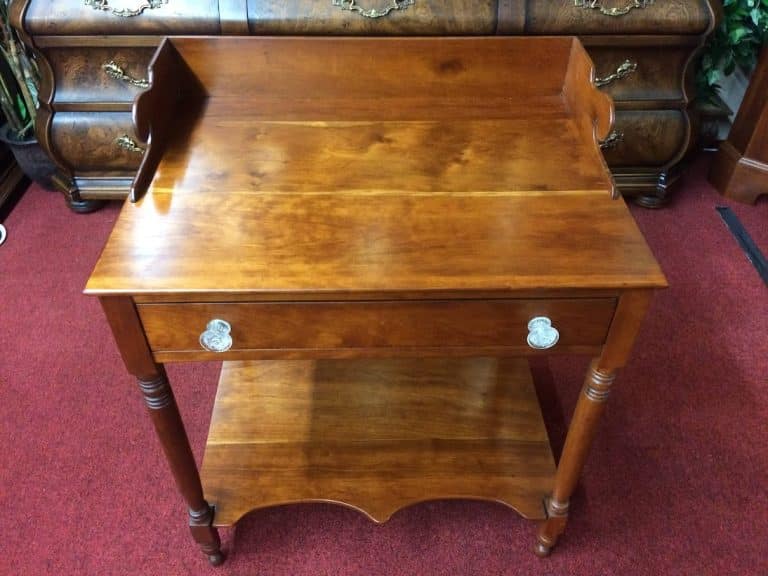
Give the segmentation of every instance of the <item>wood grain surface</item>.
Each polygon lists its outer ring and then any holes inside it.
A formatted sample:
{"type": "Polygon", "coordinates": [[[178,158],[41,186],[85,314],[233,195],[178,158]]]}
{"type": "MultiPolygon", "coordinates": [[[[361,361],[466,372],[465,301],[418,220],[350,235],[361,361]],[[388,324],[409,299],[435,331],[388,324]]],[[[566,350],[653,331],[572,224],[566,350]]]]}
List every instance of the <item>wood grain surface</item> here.
{"type": "MultiPolygon", "coordinates": [[[[600,289],[663,284],[663,277],[624,204],[610,200],[611,178],[595,143],[611,126],[610,102],[592,86],[589,59],[574,40],[561,38],[411,39],[200,39],[184,38],[171,41],[209,96],[201,118],[178,116],[183,128],[169,144],[148,195],[138,204],[125,207],[87,289],[91,292],[281,293],[288,299],[319,293],[344,299],[387,293],[496,291],[500,294],[541,288],[600,289]],[[348,69],[358,66],[358,50],[384,51],[397,46],[400,55],[374,62],[363,60],[364,80],[348,69]],[[399,64],[413,71],[404,103],[399,64]],[[557,63],[529,80],[541,57],[557,63]],[[253,73],[229,89],[247,62],[253,73]],[[327,75],[315,69],[326,57],[327,75]]],[[[140,99],[133,114],[143,133],[152,131],[152,111],[140,99]]],[[[151,90],[167,90],[158,74],[151,90]]]]}
{"type": "MultiPolygon", "coordinates": [[[[599,10],[576,6],[573,0],[565,1],[538,1],[528,2],[526,32],[538,34],[641,34],[651,32],[655,34],[699,34],[704,32],[712,25],[713,17],[712,10],[707,0],[659,0],[645,8],[637,8],[622,16],[610,16],[602,14],[599,10]]],[[[598,4],[608,8],[620,8],[634,4],[631,0],[601,0],[598,4]]]]}
{"type": "MultiPolygon", "coordinates": [[[[386,17],[371,19],[333,5],[331,1],[297,0],[284,0],[280,2],[248,2],[248,21],[251,35],[315,35],[320,34],[349,35],[487,35],[496,33],[497,0],[419,0],[405,10],[393,11],[386,17]]],[[[387,0],[359,0],[357,4],[366,9],[376,8],[380,10],[392,3],[387,0]]]]}
{"type": "Polygon", "coordinates": [[[664,285],[664,277],[622,200],[610,200],[607,191],[587,193],[491,194],[466,193],[419,195],[385,194],[150,194],[138,204],[126,204],[86,289],[88,293],[195,292],[219,293],[223,301],[230,292],[248,292],[254,296],[280,293],[285,300],[298,300],[318,295],[345,300],[384,294],[394,297],[407,293],[450,293],[455,297],[471,297],[474,291],[495,292],[497,297],[523,290],[548,289],[593,289],[664,285]]]}
{"type": "Polygon", "coordinates": [[[357,508],[377,521],[385,521],[396,510],[416,502],[438,498],[474,498],[501,501],[529,518],[543,518],[543,497],[552,486],[554,463],[526,361],[482,359],[449,360],[272,361],[224,364],[201,473],[207,500],[216,507],[215,524],[229,525],[254,508],[299,501],[331,501],[357,508]]]}
{"type": "Polygon", "coordinates": [[[710,169],[709,180],[724,196],[748,203],[754,203],[760,195],[768,194],[768,45],[763,50],[727,140],[722,143],[710,169]]]}
{"type": "MultiPolygon", "coordinates": [[[[31,2],[26,14],[25,28],[33,35],[144,35],[203,34],[218,34],[220,30],[218,0],[171,0],[156,9],[146,9],[139,16],[129,17],[121,17],[104,10],[98,10],[82,1],[62,0],[46,0],[42,2],[31,2]]],[[[143,2],[126,2],[119,0],[110,0],[107,5],[116,9],[134,9],[143,2]]]]}
{"type": "Polygon", "coordinates": [[[502,348],[512,346],[525,347],[529,321],[536,316],[548,316],[560,333],[558,348],[573,346],[600,346],[604,342],[616,304],[614,299],[574,299],[492,300],[433,300],[409,302],[378,302],[149,304],[137,306],[152,350],[157,353],[175,351],[201,352],[199,336],[212,317],[225,320],[232,326],[233,352],[264,350],[306,350],[309,355],[318,350],[389,348],[394,353],[403,348],[502,348]]]}

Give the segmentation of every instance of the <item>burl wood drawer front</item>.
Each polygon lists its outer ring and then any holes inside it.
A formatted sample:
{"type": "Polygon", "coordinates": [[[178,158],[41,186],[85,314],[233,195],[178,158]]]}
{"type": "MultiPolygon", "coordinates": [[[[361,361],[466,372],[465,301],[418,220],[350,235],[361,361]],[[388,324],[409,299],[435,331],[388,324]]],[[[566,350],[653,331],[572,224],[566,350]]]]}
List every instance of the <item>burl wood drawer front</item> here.
{"type": "Polygon", "coordinates": [[[681,110],[654,110],[648,111],[616,110],[614,129],[624,137],[615,145],[602,150],[609,166],[661,166],[677,157],[688,142],[688,119],[681,110]]]}
{"type": "MultiPolygon", "coordinates": [[[[250,33],[258,35],[303,35],[307,34],[330,35],[471,35],[494,34],[496,30],[497,0],[418,0],[407,8],[391,12],[385,17],[369,18],[350,10],[344,10],[330,0],[285,0],[281,2],[248,2],[248,14],[250,33]]],[[[354,3],[364,10],[382,9],[392,4],[392,0],[359,0],[354,3]]],[[[344,0],[344,6],[352,3],[344,0]]]]}
{"type": "Polygon", "coordinates": [[[137,144],[130,112],[61,112],[54,114],[51,129],[51,142],[58,156],[78,173],[91,172],[134,172],[138,167],[142,158],[141,146],[137,144]]]}
{"type": "Polygon", "coordinates": [[[232,350],[413,348],[438,347],[527,347],[528,323],[534,317],[547,315],[561,335],[556,347],[601,345],[604,341],[616,306],[613,298],[594,299],[540,300],[472,300],[389,302],[228,303],[139,304],[138,309],[150,346],[155,353],[166,351],[202,351],[200,336],[211,319],[223,319],[231,325],[232,350]]]}
{"type": "Polygon", "coordinates": [[[152,47],[73,47],[44,49],[44,54],[52,69],[56,88],[55,104],[95,102],[104,103],[123,103],[129,111],[136,94],[147,88],[147,68],[156,48],[152,47]]]}
{"type": "Polygon", "coordinates": [[[618,101],[682,101],[684,97],[684,79],[687,61],[696,47],[690,46],[661,46],[652,44],[647,46],[589,46],[587,50],[595,65],[596,79],[602,90],[618,101]]]}
{"type": "Polygon", "coordinates": [[[93,0],[89,2],[82,0],[47,0],[31,2],[25,18],[25,28],[31,35],[143,35],[220,34],[218,0],[164,0],[153,2],[153,8],[147,0],[93,0]]]}
{"type": "Polygon", "coordinates": [[[631,0],[599,0],[592,8],[593,0],[585,0],[578,2],[571,0],[545,0],[527,2],[527,19],[526,32],[538,34],[571,34],[576,35],[599,34],[647,34],[651,35],[666,34],[702,34],[707,30],[712,19],[712,14],[706,0],[659,0],[645,7],[631,7],[636,3],[631,0]],[[626,12],[615,15],[605,14],[612,9],[623,10],[629,8],[626,12]]]}

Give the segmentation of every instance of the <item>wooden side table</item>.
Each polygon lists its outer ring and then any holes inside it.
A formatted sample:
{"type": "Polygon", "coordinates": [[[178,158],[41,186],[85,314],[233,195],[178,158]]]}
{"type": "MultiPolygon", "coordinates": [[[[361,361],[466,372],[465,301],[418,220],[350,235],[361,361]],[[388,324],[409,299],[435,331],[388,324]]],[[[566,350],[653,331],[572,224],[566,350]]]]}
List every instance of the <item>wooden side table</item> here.
{"type": "Polygon", "coordinates": [[[709,180],[722,195],[741,202],[754,203],[760,195],[768,193],[768,45],[762,51],[758,64],[727,139],[721,143],[710,170],[709,180]]]}
{"type": "Polygon", "coordinates": [[[378,522],[408,504],[436,498],[481,498],[502,502],[540,523],[536,553],[547,555],[564,528],[569,502],[618,368],[625,364],[653,290],[665,286],[665,279],[623,202],[612,198],[613,184],[596,142],[610,133],[613,112],[610,100],[593,87],[594,69],[578,40],[566,38],[358,39],[300,38],[167,38],[152,61],[150,83],[134,105],[135,128],[148,145],[139,176],[85,291],[99,297],[129,371],[136,376],[178,487],[188,504],[192,535],[213,564],[223,561],[217,527],[231,525],[251,509],[296,501],[333,501],[359,509],[378,522]],[[559,463],[555,466],[525,357],[551,353],[582,353],[594,356],[559,463]],[[224,361],[202,469],[198,471],[162,363],[216,359],[224,361]]]}

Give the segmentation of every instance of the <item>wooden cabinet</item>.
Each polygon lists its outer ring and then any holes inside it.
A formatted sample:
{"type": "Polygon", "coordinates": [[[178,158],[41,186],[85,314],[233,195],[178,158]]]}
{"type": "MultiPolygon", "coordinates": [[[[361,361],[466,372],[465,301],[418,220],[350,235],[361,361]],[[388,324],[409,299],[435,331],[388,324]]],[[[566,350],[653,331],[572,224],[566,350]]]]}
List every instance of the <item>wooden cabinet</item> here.
{"type": "MultiPolygon", "coordinates": [[[[116,145],[115,139],[131,133],[126,126],[112,127],[112,118],[95,119],[94,114],[129,112],[130,100],[144,87],[148,59],[164,35],[421,35],[578,35],[595,62],[599,85],[616,100],[617,126],[605,155],[621,191],[648,206],[661,205],[676,174],[676,169],[691,146],[692,130],[687,108],[692,96],[690,82],[692,57],[716,22],[710,0],[602,0],[593,3],[582,0],[527,1],[517,0],[191,0],[104,0],[73,1],[13,0],[13,20],[44,58],[44,81],[38,131],[40,141],[72,179],[70,201],[77,204],[93,199],[125,197],[141,155],[116,145]],[[56,114],[78,114],[59,122],[56,114]]],[[[409,90],[408,78],[403,78],[402,90],[409,90]]]]}
{"type": "Polygon", "coordinates": [[[754,203],[760,195],[768,194],[768,44],[763,49],[756,69],[728,137],[721,145],[710,170],[709,180],[724,196],[748,203],[754,203]]]}

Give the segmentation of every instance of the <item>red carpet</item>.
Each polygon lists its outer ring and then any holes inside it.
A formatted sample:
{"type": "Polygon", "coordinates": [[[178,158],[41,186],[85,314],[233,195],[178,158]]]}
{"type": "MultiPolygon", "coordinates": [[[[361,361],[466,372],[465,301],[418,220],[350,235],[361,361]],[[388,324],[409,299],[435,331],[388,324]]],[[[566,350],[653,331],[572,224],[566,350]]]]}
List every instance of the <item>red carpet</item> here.
{"type": "MultiPolygon", "coordinates": [[[[248,574],[281,575],[547,574],[558,575],[768,575],[768,291],[714,210],[715,204],[731,204],[761,249],[768,253],[768,200],[751,207],[725,202],[705,183],[700,162],[667,210],[632,209],[672,285],[656,298],[629,366],[621,373],[580,486],[573,500],[570,526],[552,557],[542,561],[532,554],[536,527],[500,505],[465,502],[432,502],[400,511],[386,525],[376,526],[354,511],[328,505],[289,506],[253,512],[235,529],[221,531],[229,560],[219,569],[210,568],[187,534],[184,505],[176,492],[132,378],[125,372],[98,304],[80,293],[116,216],[117,205],[87,216],[70,214],[59,195],[31,188],[5,222],[10,238],[0,249],[0,395],[3,446],[0,452],[0,575],[248,574]]],[[[198,457],[204,443],[218,366],[171,365],[168,369],[198,457]]],[[[562,445],[562,415],[571,412],[588,359],[560,358],[535,365],[555,445],[562,445]]]]}

